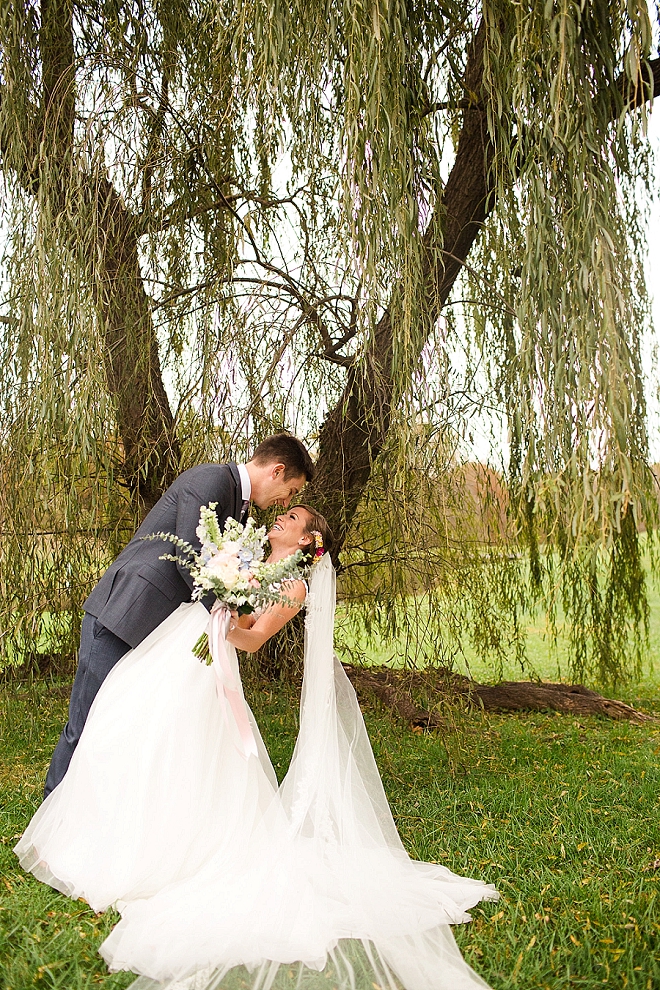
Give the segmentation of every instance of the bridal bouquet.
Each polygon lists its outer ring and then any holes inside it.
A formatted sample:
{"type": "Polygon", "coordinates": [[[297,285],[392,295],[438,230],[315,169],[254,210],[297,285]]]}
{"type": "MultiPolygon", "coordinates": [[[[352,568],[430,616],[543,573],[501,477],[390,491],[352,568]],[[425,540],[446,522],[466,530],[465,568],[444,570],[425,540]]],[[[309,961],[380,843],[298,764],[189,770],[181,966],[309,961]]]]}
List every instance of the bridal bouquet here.
{"type": "MultiPolygon", "coordinates": [[[[215,594],[221,606],[236,610],[240,614],[249,614],[259,607],[277,602],[287,604],[291,602],[281,590],[282,583],[303,578],[303,572],[300,566],[303,555],[301,549],[281,560],[272,563],[264,562],[265,527],[256,528],[251,516],[244,525],[230,518],[221,532],[215,509],[217,503],[210,503],[200,509],[200,520],[196,532],[201,544],[201,550],[196,552],[190,544],[171,534],[161,532],[149,535],[146,539],[161,539],[172,543],[185,554],[187,558],[166,554],[161,559],[172,560],[187,568],[193,577],[194,588],[192,600],[197,601],[210,591],[215,594]]],[[[212,663],[207,633],[203,633],[193,648],[193,653],[208,664],[212,663]]]]}

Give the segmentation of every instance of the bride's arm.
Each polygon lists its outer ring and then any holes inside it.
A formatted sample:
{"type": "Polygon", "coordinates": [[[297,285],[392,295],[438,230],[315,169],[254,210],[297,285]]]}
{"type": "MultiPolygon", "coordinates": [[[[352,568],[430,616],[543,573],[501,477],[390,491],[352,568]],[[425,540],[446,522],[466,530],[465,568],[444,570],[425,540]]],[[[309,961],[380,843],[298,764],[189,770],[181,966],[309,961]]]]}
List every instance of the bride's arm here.
{"type": "Polygon", "coordinates": [[[249,629],[241,628],[233,617],[230,626],[226,639],[238,649],[248,652],[256,652],[270,638],[278,631],[298,612],[306,597],[306,589],[303,581],[297,581],[286,585],[283,591],[287,598],[297,604],[290,606],[279,603],[274,603],[260,616],[249,629]]]}

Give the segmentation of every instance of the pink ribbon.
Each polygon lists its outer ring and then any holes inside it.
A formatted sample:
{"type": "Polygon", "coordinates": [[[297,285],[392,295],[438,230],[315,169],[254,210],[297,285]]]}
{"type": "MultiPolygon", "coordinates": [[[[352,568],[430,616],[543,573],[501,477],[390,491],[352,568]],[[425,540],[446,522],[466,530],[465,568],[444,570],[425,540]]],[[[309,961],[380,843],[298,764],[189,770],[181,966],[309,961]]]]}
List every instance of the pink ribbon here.
{"type": "Polygon", "coordinates": [[[256,742],[249,719],[246,705],[231,668],[226,647],[226,636],[230,619],[230,612],[226,607],[216,604],[211,611],[209,634],[209,643],[213,661],[212,666],[216,675],[218,691],[223,693],[229,705],[239,732],[243,750],[238,749],[246,759],[251,755],[258,756],[258,751],[256,742]]]}

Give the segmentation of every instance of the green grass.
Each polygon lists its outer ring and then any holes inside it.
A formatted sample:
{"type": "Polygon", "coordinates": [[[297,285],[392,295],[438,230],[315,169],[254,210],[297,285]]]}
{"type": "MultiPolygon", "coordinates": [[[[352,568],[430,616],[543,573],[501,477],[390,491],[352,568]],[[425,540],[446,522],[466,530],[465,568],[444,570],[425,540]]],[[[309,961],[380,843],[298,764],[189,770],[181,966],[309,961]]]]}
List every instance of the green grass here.
{"type": "MultiPolygon", "coordinates": [[[[453,929],[465,956],[496,990],[513,987],[534,988],[603,987],[655,990],[660,986],[660,869],[653,864],[660,859],[660,725],[617,724],[598,719],[539,714],[515,716],[474,715],[452,739],[414,734],[379,710],[367,712],[368,729],[400,832],[411,856],[443,863],[457,873],[480,877],[499,886],[501,902],[475,908],[471,924],[453,929]]],[[[0,831],[0,986],[5,990],[102,988],[120,990],[133,980],[128,974],[108,975],[96,950],[117,917],[111,912],[98,917],[82,902],[73,902],[23,874],[10,850],[40,801],[43,776],[66,711],[65,693],[41,683],[35,686],[9,685],[1,694],[0,831]]],[[[251,701],[279,775],[285,772],[295,739],[297,699],[283,687],[252,692],[251,701]]]]}

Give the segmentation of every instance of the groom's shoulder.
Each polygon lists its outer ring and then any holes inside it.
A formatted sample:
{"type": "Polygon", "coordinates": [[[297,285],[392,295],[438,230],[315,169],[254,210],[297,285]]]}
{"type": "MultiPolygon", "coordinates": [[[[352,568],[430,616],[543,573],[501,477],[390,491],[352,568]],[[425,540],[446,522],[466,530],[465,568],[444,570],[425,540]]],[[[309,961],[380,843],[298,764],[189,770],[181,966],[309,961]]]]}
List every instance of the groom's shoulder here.
{"type": "Polygon", "coordinates": [[[235,484],[238,477],[236,465],[229,463],[206,463],[189,468],[180,474],[172,484],[171,489],[188,490],[213,489],[220,485],[235,484]]]}

